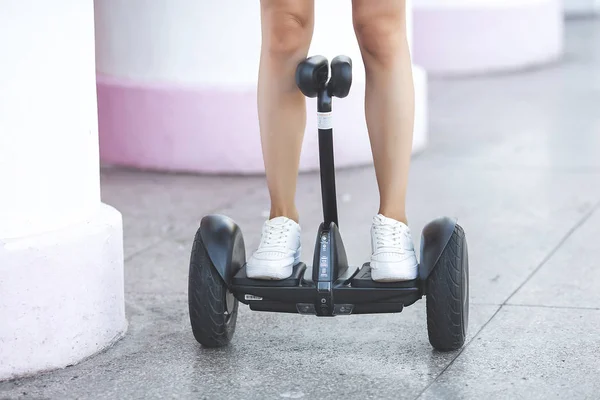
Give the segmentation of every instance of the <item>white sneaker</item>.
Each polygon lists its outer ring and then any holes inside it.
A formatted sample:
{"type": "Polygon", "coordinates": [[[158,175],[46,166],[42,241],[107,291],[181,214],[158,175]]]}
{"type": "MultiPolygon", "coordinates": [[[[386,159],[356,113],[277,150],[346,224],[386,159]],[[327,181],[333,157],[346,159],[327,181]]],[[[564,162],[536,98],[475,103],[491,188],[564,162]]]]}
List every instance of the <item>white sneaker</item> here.
{"type": "Polygon", "coordinates": [[[372,279],[375,281],[383,282],[412,280],[417,278],[418,270],[418,266],[411,234],[408,226],[403,223],[379,214],[374,217],[371,232],[372,255],[370,264],[372,279]]]}
{"type": "Polygon", "coordinates": [[[299,262],[301,250],[301,230],[299,225],[294,221],[286,217],[276,217],[265,222],[263,226],[260,244],[258,248],[247,262],[246,273],[249,278],[272,280],[280,280],[288,278],[292,275],[294,265],[299,262]]]}

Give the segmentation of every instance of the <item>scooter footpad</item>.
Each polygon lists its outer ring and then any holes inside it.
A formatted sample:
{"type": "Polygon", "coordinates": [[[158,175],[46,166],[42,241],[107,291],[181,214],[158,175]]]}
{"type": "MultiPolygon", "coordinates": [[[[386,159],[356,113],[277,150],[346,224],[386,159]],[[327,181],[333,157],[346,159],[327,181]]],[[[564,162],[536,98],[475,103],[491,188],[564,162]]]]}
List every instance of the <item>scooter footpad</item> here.
{"type": "Polygon", "coordinates": [[[291,276],[283,280],[269,280],[248,278],[246,272],[246,265],[244,265],[232,279],[232,284],[236,286],[249,286],[272,287],[294,287],[299,286],[307,266],[301,262],[293,266],[293,272],[291,276]]]}
{"type": "Polygon", "coordinates": [[[371,268],[369,263],[365,263],[360,270],[354,277],[351,281],[351,287],[368,288],[411,288],[416,287],[418,283],[417,280],[406,281],[390,282],[377,282],[372,280],[371,273],[371,268]]]}

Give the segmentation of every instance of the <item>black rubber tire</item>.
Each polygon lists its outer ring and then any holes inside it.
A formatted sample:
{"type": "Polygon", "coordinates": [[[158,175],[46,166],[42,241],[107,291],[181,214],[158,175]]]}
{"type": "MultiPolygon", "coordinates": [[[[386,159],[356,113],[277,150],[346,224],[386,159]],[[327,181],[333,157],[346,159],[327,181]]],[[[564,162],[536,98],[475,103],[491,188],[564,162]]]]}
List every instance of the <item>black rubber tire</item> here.
{"type": "Polygon", "coordinates": [[[468,253],[464,230],[457,224],[447,245],[427,281],[426,296],[427,322],[429,341],[434,348],[441,351],[449,351],[456,350],[462,347],[465,341],[468,324],[469,302],[469,286],[468,253]]]}
{"type": "Polygon", "coordinates": [[[225,346],[229,344],[235,332],[239,302],[229,293],[225,284],[213,264],[205,248],[199,230],[195,237],[192,250],[189,272],[188,298],[190,319],[192,331],[195,338],[202,346],[212,348],[225,346]]]}

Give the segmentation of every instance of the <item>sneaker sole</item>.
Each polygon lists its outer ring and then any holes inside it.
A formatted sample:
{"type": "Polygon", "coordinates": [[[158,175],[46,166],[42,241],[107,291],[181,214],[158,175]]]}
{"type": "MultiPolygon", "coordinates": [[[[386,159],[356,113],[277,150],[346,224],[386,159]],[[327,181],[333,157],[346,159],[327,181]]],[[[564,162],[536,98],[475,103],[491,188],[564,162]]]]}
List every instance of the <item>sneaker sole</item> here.
{"type": "Polygon", "coordinates": [[[378,282],[387,282],[408,281],[416,279],[418,275],[418,266],[415,266],[409,269],[405,268],[401,270],[396,267],[386,267],[382,268],[380,267],[376,269],[371,269],[371,277],[373,281],[378,282]]]}
{"type": "Polygon", "coordinates": [[[247,276],[252,279],[271,280],[283,280],[290,277],[293,272],[293,266],[280,267],[280,266],[275,267],[267,266],[257,266],[250,269],[247,266],[246,272],[247,276]]]}
{"type": "Polygon", "coordinates": [[[300,247],[296,256],[294,259],[293,265],[283,266],[256,265],[251,267],[247,265],[246,268],[246,273],[247,277],[252,279],[271,280],[283,280],[289,278],[293,273],[293,266],[297,264],[299,261],[301,251],[301,247],[300,247]]]}

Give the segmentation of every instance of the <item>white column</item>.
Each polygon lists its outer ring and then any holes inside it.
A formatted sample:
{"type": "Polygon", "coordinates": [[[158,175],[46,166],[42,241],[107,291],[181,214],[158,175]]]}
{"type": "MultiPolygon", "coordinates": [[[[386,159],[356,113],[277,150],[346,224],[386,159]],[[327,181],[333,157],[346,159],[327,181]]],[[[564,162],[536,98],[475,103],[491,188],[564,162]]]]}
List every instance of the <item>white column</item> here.
{"type": "MultiPolygon", "coordinates": [[[[260,51],[260,2],[247,0],[96,0],[97,65],[101,155],[104,162],[135,167],[210,173],[264,173],[256,106],[256,89],[260,51]]],[[[336,100],[334,106],[334,129],[340,140],[335,140],[336,166],[340,167],[370,164],[372,159],[364,115],[364,71],[352,24],[352,9],[350,0],[317,0],[316,4],[316,24],[310,55],[321,54],[331,59],[341,53],[353,58],[353,86],[348,98],[336,100]]],[[[308,99],[308,122],[300,162],[301,171],[318,169],[318,138],[316,134],[316,100],[308,99]]],[[[422,69],[415,67],[416,112],[414,150],[422,150],[426,142],[426,75],[422,69]]]]}
{"type": "Polygon", "coordinates": [[[121,214],[100,201],[99,165],[95,76],[93,0],[3,0],[0,6],[0,253],[0,380],[73,364],[102,349],[122,334],[126,327],[124,311],[122,234],[121,214]]]}
{"type": "Polygon", "coordinates": [[[563,0],[413,0],[414,27],[413,60],[425,68],[429,75],[444,75],[449,76],[492,73],[504,71],[515,71],[554,63],[561,58],[563,51],[563,0]]]}
{"type": "Polygon", "coordinates": [[[563,8],[566,16],[583,16],[596,15],[600,14],[600,0],[563,0],[563,8]]]}

